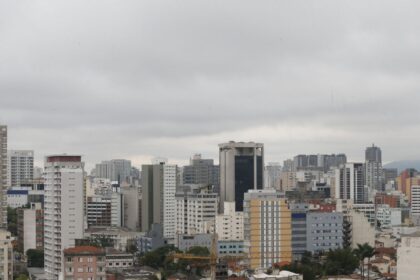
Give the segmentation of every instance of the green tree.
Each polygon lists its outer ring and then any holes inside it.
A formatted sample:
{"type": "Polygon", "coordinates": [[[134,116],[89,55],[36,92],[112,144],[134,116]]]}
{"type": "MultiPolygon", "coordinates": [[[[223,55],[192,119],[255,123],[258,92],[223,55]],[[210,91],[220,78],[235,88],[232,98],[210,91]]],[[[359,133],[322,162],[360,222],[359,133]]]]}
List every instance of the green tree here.
{"type": "Polygon", "coordinates": [[[30,249],[26,251],[27,259],[27,266],[30,267],[44,267],[44,250],[30,249]]]}
{"type": "Polygon", "coordinates": [[[14,279],[19,280],[28,280],[29,279],[27,275],[23,274],[20,274],[19,276],[14,279]]]}
{"type": "Polygon", "coordinates": [[[362,280],[363,279],[365,278],[364,274],[364,261],[367,257],[368,261],[368,278],[369,280],[370,268],[369,266],[370,260],[375,254],[375,249],[367,243],[363,243],[365,244],[357,244],[357,248],[353,251],[355,255],[359,260],[360,264],[360,268],[362,276],[362,280]]]}
{"type": "Polygon", "coordinates": [[[344,248],[342,249],[330,250],[326,256],[325,267],[325,272],[329,275],[339,275],[344,274],[344,275],[353,273],[356,268],[358,267],[359,261],[358,259],[352,250],[348,248],[344,248]]]}
{"type": "Polygon", "coordinates": [[[198,256],[209,256],[210,254],[210,252],[207,247],[196,246],[192,246],[187,252],[187,254],[192,254],[198,256]]]}
{"type": "Polygon", "coordinates": [[[10,233],[14,236],[17,236],[17,208],[15,208],[7,207],[7,228],[10,233]]]}

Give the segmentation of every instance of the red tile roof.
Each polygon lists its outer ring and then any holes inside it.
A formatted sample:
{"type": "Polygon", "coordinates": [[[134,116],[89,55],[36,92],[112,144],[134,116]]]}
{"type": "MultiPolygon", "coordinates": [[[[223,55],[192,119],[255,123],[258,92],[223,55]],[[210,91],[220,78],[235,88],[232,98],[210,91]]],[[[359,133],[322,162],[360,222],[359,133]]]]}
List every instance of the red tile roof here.
{"type": "Polygon", "coordinates": [[[105,254],[105,250],[104,249],[92,246],[78,246],[70,248],[64,250],[64,254],[79,255],[83,254],[84,255],[93,254],[91,255],[101,254],[105,254]]]}

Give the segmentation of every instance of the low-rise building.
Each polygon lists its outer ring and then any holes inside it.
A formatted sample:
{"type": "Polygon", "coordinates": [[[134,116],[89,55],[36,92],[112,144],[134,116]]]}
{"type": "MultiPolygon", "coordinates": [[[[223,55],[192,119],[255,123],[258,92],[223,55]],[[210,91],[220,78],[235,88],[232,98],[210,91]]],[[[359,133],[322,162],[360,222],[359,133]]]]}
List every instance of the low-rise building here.
{"type": "Polygon", "coordinates": [[[239,256],[243,256],[245,252],[244,247],[244,241],[226,240],[219,240],[218,243],[218,249],[217,247],[218,253],[218,257],[227,257],[233,256],[231,257],[239,256]]]}
{"type": "Polygon", "coordinates": [[[106,248],[106,267],[107,271],[114,270],[120,270],[130,268],[134,265],[134,258],[133,254],[114,249],[115,248],[108,248],[110,247],[106,248]]]}
{"type": "Polygon", "coordinates": [[[420,231],[418,231],[409,235],[405,235],[401,236],[401,243],[397,250],[397,271],[398,279],[409,280],[415,280],[419,279],[418,260],[420,253],[420,231]]]}
{"type": "Polygon", "coordinates": [[[106,268],[105,249],[91,246],[75,246],[77,247],[69,248],[64,250],[63,267],[63,279],[67,280],[80,279],[87,279],[106,280],[106,268]]]}
{"type": "Polygon", "coordinates": [[[137,248],[140,253],[146,253],[155,250],[160,247],[164,246],[167,242],[163,235],[163,229],[161,225],[159,224],[152,224],[151,227],[151,231],[147,232],[145,236],[139,237],[137,240],[137,248]]]}
{"type": "Polygon", "coordinates": [[[188,251],[190,248],[198,246],[203,247],[207,247],[210,252],[212,245],[213,234],[210,234],[202,233],[200,234],[194,234],[190,235],[186,234],[177,234],[176,240],[175,241],[175,245],[179,250],[184,251],[188,251]]]}

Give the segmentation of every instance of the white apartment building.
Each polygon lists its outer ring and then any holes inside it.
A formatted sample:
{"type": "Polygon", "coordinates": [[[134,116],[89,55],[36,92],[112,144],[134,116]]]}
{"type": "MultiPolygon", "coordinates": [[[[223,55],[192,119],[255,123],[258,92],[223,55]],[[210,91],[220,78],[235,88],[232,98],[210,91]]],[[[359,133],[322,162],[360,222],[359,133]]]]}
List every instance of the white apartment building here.
{"type": "Polygon", "coordinates": [[[416,217],[420,216],[420,186],[418,185],[413,185],[411,188],[411,215],[415,217],[418,216],[416,217]]]}
{"type": "Polygon", "coordinates": [[[198,185],[185,185],[179,187],[175,197],[176,203],[176,217],[175,221],[176,225],[176,234],[189,234],[208,233],[209,229],[209,223],[214,223],[218,208],[218,194],[211,191],[208,186],[198,185]]]}
{"type": "Polygon", "coordinates": [[[75,239],[83,238],[84,220],[84,177],[83,162],[81,162],[81,156],[73,155],[52,155],[45,158],[45,171],[44,230],[44,248],[45,270],[48,279],[58,279],[62,269],[63,250],[67,248],[75,246],[75,239]]]}
{"type": "Polygon", "coordinates": [[[7,126],[0,124],[0,227],[5,228],[7,227],[7,201],[6,197],[7,183],[7,126]]]}
{"type": "Polygon", "coordinates": [[[34,162],[34,152],[30,150],[8,150],[7,153],[8,162],[7,169],[7,184],[9,187],[14,186],[20,186],[21,183],[25,183],[29,182],[33,180],[34,162]]]}
{"type": "Polygon", "coordinates": [[[235,202],[224,202],[224,213],[216,215],[215,227],[215,231],[218,236],[218,240],[244,240],[244,217],[243,212],[235,212],[235,202]]]}
{"type": "Polygon", "coordinates": [[[169,164],[164,164],[163,169],[163,194],[164,192],[163,199],[163,231],[164,237],[172,239],[175,238],[176,226],[176,213],[175,196],[177,184],[177,165],[169,164]]]}
{"type": "Polygon", "coordinates": [[[355,204],[366,203],[368,199],[368,193],[367,188],[364,183],[364,167],[362,163],[347,163],[335,169],[335,199],[351,200],[355,204]]]}
{"type": "Polygon", "coordinates": [[[12,240],[10,232],[6,231],[7,230],[0,229],[0,279],[5,280],[13,280],[13,263],[14,259],[13,254],[13,249],[12,240]]]}

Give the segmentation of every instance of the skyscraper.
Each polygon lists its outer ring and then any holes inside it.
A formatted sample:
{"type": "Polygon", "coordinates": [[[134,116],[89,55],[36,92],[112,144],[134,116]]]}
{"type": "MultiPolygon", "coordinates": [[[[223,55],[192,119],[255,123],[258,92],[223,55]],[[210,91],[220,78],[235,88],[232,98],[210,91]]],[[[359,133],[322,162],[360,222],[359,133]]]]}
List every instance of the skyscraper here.
{"type": "Polygon", "coordinates": [[[7,201],[6,197],[7,183],[7,126],[3,125],[0,125],[0,228],[7,228],[7,201]]]}
{"type": "Polygon", "coordinates": [[[131,174],[131,161],[123,159],[114,159],[109,161],[103,161],[95,166],[95,177],[100,178],[107,178],[113,181],[117,181],[121,183],[128,180],[131,174]]]}
{"type": "Polygon", "coordinates": [[[250,189],[263,189],[264,145],[260,143],[248,142],[248,143],[232,141],[228,143],[219,144],[220,181],[220,204],[222,207],[225,201],[235,202],[236,211],[242,211],[244,195],[250,189]]]}
{"type": "Polygon", "coordinates": [[[371,190],[383,191],[383,175],[382,166],[381,149],[378,147],[372,144],[372,146],[366,148],[365,155],[365,182],[368,188],[371,190]]]}
{"type": "Polygon", "coordinates": [[[282,168],[279,163],[269,163],[265,166],[264,170],[265,174],[264,175],[265,182],[264,184],[264,188],[271,189],[275,189],[280,190],[280,184],[281,178],[282,168]]]}
{"type": "Polygon", "coordinates": [[[335,170],[335,188],[336,186],[335,195],[335,199],[351,200],[355,204],[367,202],[367,191],[365,187],[364,180],[364,169],[362,163],[346,163],[335,170]]]}
{"type": "Polygon", "coordinates": [[[190,160],[190,165],[184,166],[182,175],[183,179],[183,184],[198,184],[213,185],[217,190],[219,185],[219,166],[215,165],[213,159],[203,159],[200,154],[195,154],[190,160]]]}
{"type": "Polygon", "coordinates": [[[52,155],[45,158],[45,174],[44,229],[44,250],[45,272],[49,279],[58,279],[62,268],[62,257],[64,249],[75,246],[75,239],[79,239],[83,237],[84,221],[84,195],[83,191],[84,183],[84,165],[81,160],[81,156],[75,155],[52,155]]]}
{"type": "Polygon", "coordinates": [[[8,150],[7,154],[8,159],[7,174],[8,174],[7,183],[8,186],[20,186],[21,183],[26,183],[31,182],[33,178],[34,164],[34,152],[30,150],[8,150]]]}
{"type": "Polygon", "coordinates": [[[176,187],[178,183],[177,176],[177,165],[166,164],[165,159],[150,165],[142,165],[142,174],[141,178],[142,186],[141,221],[141,229],[144,233],[151,229],[151,225],[155,223],[162,225],[164,237],[171,239],[175,237],[175,228],[176,212],[175,199],[176,187]]]}

